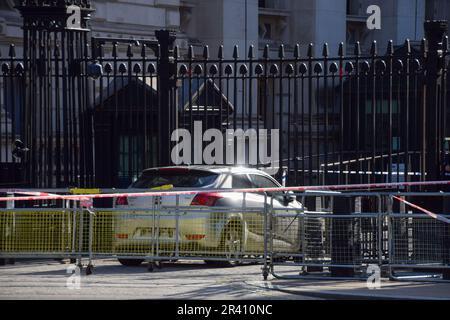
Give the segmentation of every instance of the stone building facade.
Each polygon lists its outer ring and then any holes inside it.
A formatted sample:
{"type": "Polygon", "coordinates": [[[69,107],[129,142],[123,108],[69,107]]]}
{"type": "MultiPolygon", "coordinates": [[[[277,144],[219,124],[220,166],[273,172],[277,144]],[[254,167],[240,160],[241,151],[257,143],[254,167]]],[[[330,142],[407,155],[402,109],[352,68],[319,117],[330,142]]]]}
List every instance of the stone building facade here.
{"type": "MultiPolygon", "coordinates": [[[[418,41],[423,37],[423,20],[428,19],[446,19],[450,17],[450,4],[445,0],[312,0],[126,0],[91,0],[95,11],[90,24],[94,35],[99,36],[146,38],[153,37],[154,30],[167,28],[177,30],[179,47],[185,48],[190,44],[197,46],[208,44],[212,50],[222,44],[227,48],[231,48],[236,44],[243,48],[252,44],[261,48],[267,43],[275,47],[281,43],[292,45],[296,43],[305,44],[312,42],[320,45],[324,42],[328,42],[332,53],[340,41],[347,42],[349,49],[355,41],[361,41],[363,49],[367,49],[372,40],[377,40],[382,47],[391,38],[395,44],[400,44],[407,38],[418,41]],[[380,5],[382,30],[367,30],[366,23],[368,5],[380,5]]],[[[3,0],[0,4],[0,48],[3,52],[9,43],[15,43],[20,53],[22,33],[19,13],[14,8],[16,0],[3,0]]],[[[226,52],[231,55],[231,49],[226,52]]]]}

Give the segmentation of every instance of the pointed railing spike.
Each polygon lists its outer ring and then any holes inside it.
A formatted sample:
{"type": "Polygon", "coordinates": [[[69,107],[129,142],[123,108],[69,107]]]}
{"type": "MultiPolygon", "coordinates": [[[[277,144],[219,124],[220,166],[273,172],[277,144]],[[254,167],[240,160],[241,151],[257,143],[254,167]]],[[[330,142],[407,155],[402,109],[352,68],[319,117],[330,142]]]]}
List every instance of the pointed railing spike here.
{"type": "Polygon", "coordinates": [[[338,52],[338,56],[340,57],[344,57],[345,53],[344,55],[344,44],[345,43],[341,42],[339,44],[338,52]]]}
{"type": "Polygon", "coordinates": [[[233,51],[233,59],[238,59],[239,57],[239,50],[238,45],[235,45],[233,51]]]}
{"type": "Polygon", "coordinates": [[[193,60],[194,56],[194,50],[192,45],[191,44],[188,48],[188,58],[189,60],[193,60]]]}
{"type": "Polygon", "coordinates": [[[218,55],[218,59],[223,60],[224,58],[224,49],[223,45],[221,45],[219,46],[218,55]]]}
{"type": "Polygon", "coordinates": [[[294,48],[294,57],[295,59],[299,59],[300,57],[300,45],[298,44],[296,44],[294,48]]]}
{"type": "Polygon", "coordinates": [[[394,50],[393,41],[391,40],[388,41],[387,51],[387,55],[392,55],[394,54],[394,50]]]}
{"type": "Polygon", "coordinates": [[[361,54],[361,48],[360,43],[358,40],[355,44],[354,51],[354,55],[356,56],[360,56],[361,54]]]}
{"type": "Polygon", "coordinates": [[[279,47],[278,57],[281,59],[284,59],[285,57],[285,51],[284,46],[282,43],[279,47]]]}
{"type": "Polygon", "coordinates": [[[269,46],[267,43],[264,48],[263,57],[265,59],[269,59],[269,46]]]}
{"type": "Polygon", "coordinates": [[[207,45],[205,45],[203,49],[203,59],[208,60],[210,56],[209,53],[209,46],[207,45]]]}
{"type": "Polygon", "coordinates": [[[371,45],[370,53],[372,56],[376,56],[378,52],[377,45],[377,44],[376,40],[374,40],[371,45]]]}
{"type": "Polygon", "coordinates": [[[116,43],[113,44],[112,53],[112,57],[116,58],[117,56],[118,48],[118,44],[116,43]]]}
{"type": "Polygon", "coordinates": [[[428,53],[428,40],[424,38],[424,39],[421,40],[421,53],[425,55],[428,53]]]}
{"type": "Polygon", "coordinates": [[[133,58],[132,45],[130,44],[128,44],[127,51],[127,57],[131,58],[132,56],[133,58]]]}
{"type": "Polygon", "coordinates": [[[250,60],[254,58],[255,58],[254,53],[254,47],[255,46],[251,45],[249,47],[248,53],[248,57],[250,60]]]}
{"type": "Polygon", "coordinates": [[[307,56],[310,58],[314,57],[314,44],[312,43],[310,43],[308,47],[307,56]]]}
{"type": "Polygon", "coordinates": [[[9,57],[11,58],[15,58],[16,56],[15,46],[14,44],[10,44],[9,51],[9,57]]]}
{"type": "Polygon", "coordinates": [[[329,55],[329,50],[328,43],[324,43],[323,45],[322,54],[323,57],[328,57],[329,55]]]}
{"type": "Polygon", "coordinates": [[[412,50],[411,52],[411,44],[409,39],[406,39],[405,42],[406,51],[408,55],[411,54],[412,50]]]}

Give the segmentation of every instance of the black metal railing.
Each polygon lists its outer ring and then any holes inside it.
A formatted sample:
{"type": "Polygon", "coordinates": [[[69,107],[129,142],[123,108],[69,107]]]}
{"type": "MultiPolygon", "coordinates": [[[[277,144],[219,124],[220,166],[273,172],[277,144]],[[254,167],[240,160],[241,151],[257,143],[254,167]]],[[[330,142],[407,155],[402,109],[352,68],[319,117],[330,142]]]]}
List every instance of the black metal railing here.
{"type": "MultiPolygon", "coordinates": [[[[396,48],[390,40],[385,53],[378,52],[377,43],[373,42],[370,52],[362,54],[359,42],[350,57],[341,42],[335,55],[330,52],[327,43],[321,47],[321,54],[316,54],[314,44],[274,48],[267,46],[260,52],[252,46],[244,53],[237,48],[218,48],[216,57],[210,57],[210,48],[206,46],[198,53],[191,45],[186,51],[174,46],[175,33],[161,30],[147,40],[99,38],[91,37],[88,26],[91,9],[88,1],[76,4],[83,7],[83,28],[74,30],[63,27],[66,3],[38,5],[25,2],[19,8],[24,18],[24,44],[23,57],[17,58],[13,45],[8,54],[0,57],[0,154],[1,184],[40,187],[92,186],[105,187],[126,187],[145,168],[173,164],[172,151],[178,141],[172,141],[174,129],[186,129],[191,133],[193,144],[203,150],[214,141],[194,140],[195,126],[200,124],[201,132],[213,128],[223,135],[229,130],[242,129],[257,139],[245,145],[246,164],[259,168],[268,168],[264,161],[250,162],[263,149],[271,156],[276,168],[274,174],[280,181],[286,172],[288,185],[339,184],[431,180],[440,179],[441,165],[446,156],[445,138],[449,136],[447,125],[448,85],[447,81],[448,43],[444,22],[426,22],[427,39],[418,45],[408,41],[396,48]],[[257,133],[267,131],[267,141],[257,133]],[[279,130],[278,138],[271,130],[279,130]],[[56,9],[47,15],[54,4],[56,9]],[[53,19],[59,13],[62,18],[53,19]]],[[[231,159],[227,159],[227,143],[222,143],[222,159],[215,164],[236,164],[238,151],[234,146],[231,159]]],[[[185,164],[210,164],[192,151],[185,164]]],[[[220,159],[221,151],[214,148],[213,155],[220,159]]]]}

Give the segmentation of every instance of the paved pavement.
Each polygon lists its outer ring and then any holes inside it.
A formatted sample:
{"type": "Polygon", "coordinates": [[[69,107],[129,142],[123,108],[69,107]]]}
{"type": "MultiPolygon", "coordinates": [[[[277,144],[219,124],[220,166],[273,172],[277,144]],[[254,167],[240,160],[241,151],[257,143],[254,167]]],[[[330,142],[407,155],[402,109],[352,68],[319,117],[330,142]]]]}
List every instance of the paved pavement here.
{"type": "MultiPolygon", "coordinates": [[[[326,299],[357,299],[370,300],[374,299],[401,300],[450,300],[450,284],[425,282],[395,282],[384,279],[381,283],[381,288],[376,290],[369,290],[364,281],[360,281],[308,280],[295,281],[291,280],[271,280],[271,289],[282,292],[326,299]]],[[[248,284],[252,284],[257,287],[263,287],[264,284],[259,283],[245,282],[248,284]]]]}
{"type": "MultiPolygon", "coordinates": [[[[179,299],[205,299],[246,300],[251,299],[266,300],[281,299],[285,300],[338,299],[450,299],[450,283],[437,283],[399,282],[383,281],[380,290],[368,290],[364,281],[304,280],[282,280],[271,278],[267,282],[261,281],[261,265],[248,265],[232,268],[210,267],[201,262],[182,262],[164,265],[162,269],[148,272],[146,267],[123,267],[113,260],[96,261],[94,273],[86,277],[83,272],[80,279],[80,289],[68,289],[67,284],[75,287],[77,283],[66,271],[70,265],[48,260],[46,261],[19,261],[14,265],[0,266],[0,299],[179,299]]],[[[295,274],[297,271],[295,266],[283,268],[286,273],[295,274]]]]}
{"type": "MultiPolygon", "coordinates": [[[[261,265],[250,265],[233,268],[223,268],[207,266],[202,262],[181,262],[173,264],[165,264],[162,269],[148,272],[146,266],[136,267],[125,267],[113,260],[95,261],[95,269],[93,274],[86,277],[82,271],[80,282],[80,289],[68,289],[67,282],[70,276],[66,269],[70,264],[61,264],[55,261],[25,262],[18,262],[14,265],[0,266],[0,299],[137,299],[196,299],[245,300],[253,299],[257,300],[290,299],[316,299],[305,296],[277,291],[255,286],[261,279],[261,265]],[[244,283],[246,280],[255,281],[251,284],[244,283]]],[[[69,281],[69,285],[76,286],[76,281],[69,281]]]]}

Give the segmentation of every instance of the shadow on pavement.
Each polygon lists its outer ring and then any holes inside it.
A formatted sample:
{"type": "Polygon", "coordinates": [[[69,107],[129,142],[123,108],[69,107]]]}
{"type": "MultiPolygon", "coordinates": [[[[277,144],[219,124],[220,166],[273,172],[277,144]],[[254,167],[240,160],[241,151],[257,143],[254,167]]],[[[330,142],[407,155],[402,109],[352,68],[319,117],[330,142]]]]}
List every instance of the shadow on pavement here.
{"type": "MultiPolygon", "coordinates": [[[[203,262],[194,262],[184,261],[172,263],[173,262],[162,263],[160,268],[154,267],[153,271],[148,271],[148,264],[144,262],[142,265],[134,267],[123,266],[118,262],[115,263],[110,261],[106,265],[99,262],[94,261],[94,275],[147,275],[167,274],[168,273],[189,271],[189,278],[199,278],[219,276],[227,272],[227,270],[234,270],[240,266],[237,266],[232,268],[207,264],[203,262]],[[203,271],[218,271],[198,274],[190,271],[203,271]]],[[[43,265],[62,266],[66,265],[67,267],[56,270],[26,272],[20,273],[23,275],[66,275],[66,269],[70,265],[67,261],[63,264],[51,260],[49,261],[39,261],[27,262],[22,265],[43,265]]],[[[240,277],[241,276],[249,275],[254,276],[255,272],[239,272],[240,277]]],[[[14,267],[18,267],[23,264],[18,262],[14,267]]],[[[84,266],[83,271],[85,270],[85,265],[88,261],[83,261],[84,266]]],[[[14,266],[9,267],[4,269],[12,269],[14,266]]]]}

